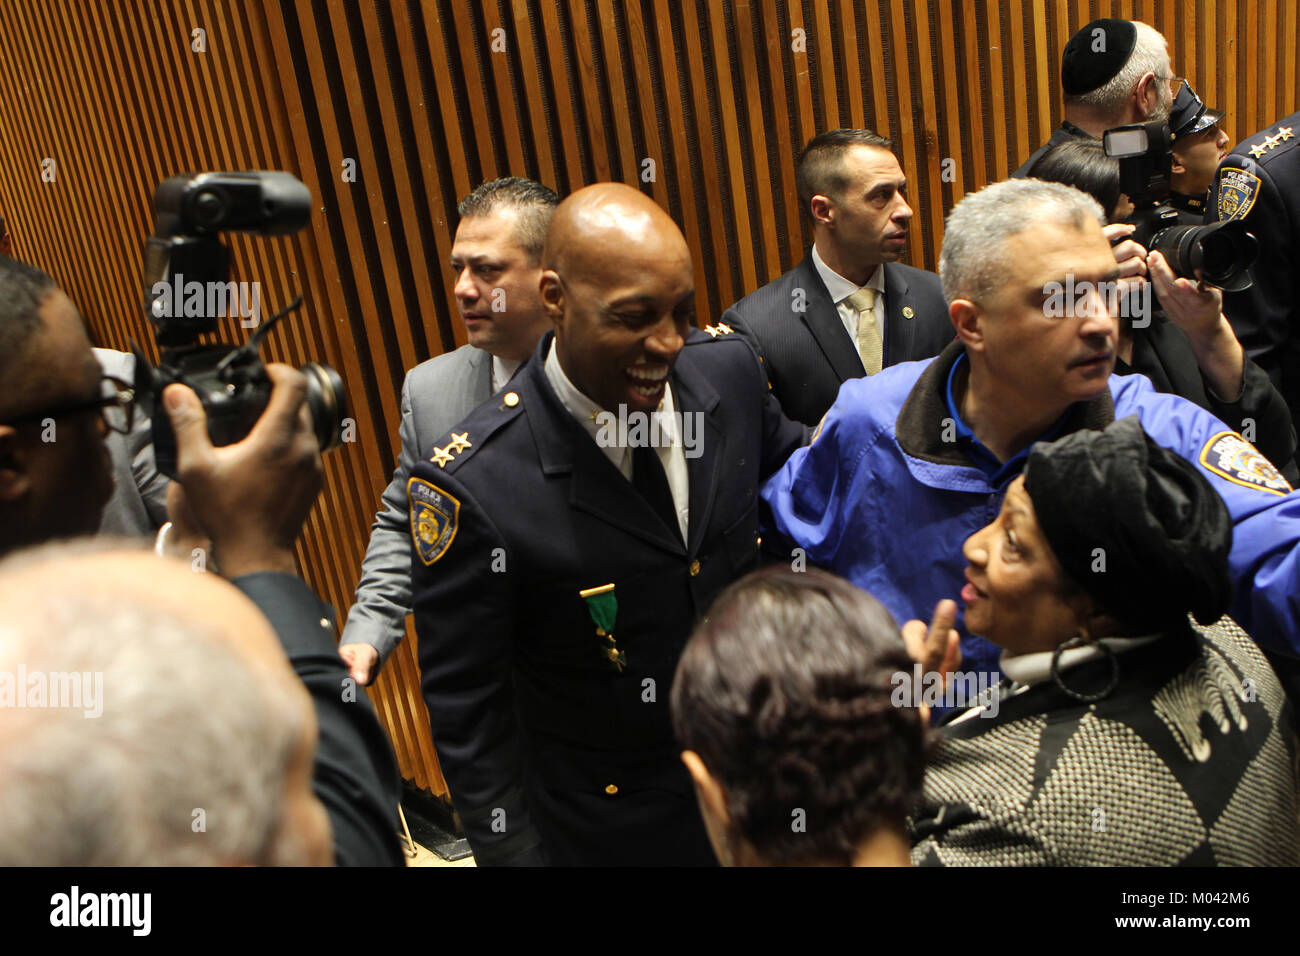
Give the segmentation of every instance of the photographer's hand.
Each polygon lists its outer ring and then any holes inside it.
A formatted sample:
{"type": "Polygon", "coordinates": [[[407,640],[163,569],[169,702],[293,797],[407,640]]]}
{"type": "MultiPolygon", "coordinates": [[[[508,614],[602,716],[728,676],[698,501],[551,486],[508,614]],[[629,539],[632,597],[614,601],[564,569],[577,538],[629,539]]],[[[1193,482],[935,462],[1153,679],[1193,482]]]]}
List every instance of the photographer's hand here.
{"type": "Polygon", "coordinates": [[[1148,259],[1153,284],[1161,305],[1169,319],[1186,334],[1203,375],[1221,399],[1230,402],[1239,399],[1243,388],[1245,353],[1222,311],[1223,296],[1220,290],[1203,282],[1176,276],[1160,252],[1152,252],[1148,259]]]}
{"type": "Polygon", "coordinates": [[[195,522],[210,537],[223,574],[231,578],[258,571],[296,572],[293,545],[322,487],[323,475],[320,454],[305,402],[307,382],[301,373],[285,365],[271,364],[266,369],[274,387],[267,407],[246,439],[228,446],[214,447],[209,440],[205,413],[195,393],[187,387],[173,384],[164,389],[163,398],[176,437],[178,475],[195,522]]]}
{"type": "Polygon", "coordinates": [[[1147,249],[1133,239],[1125,238],[1134,232],[1136,227],[1127,223],[1112,223],[1103,228],[1104,235],[1112,244],[1112,250],[1119,269],[1119,278],[1117,282],[1121,296],[1125,296],[1141,288],[1148,279],[1147,249]]]}

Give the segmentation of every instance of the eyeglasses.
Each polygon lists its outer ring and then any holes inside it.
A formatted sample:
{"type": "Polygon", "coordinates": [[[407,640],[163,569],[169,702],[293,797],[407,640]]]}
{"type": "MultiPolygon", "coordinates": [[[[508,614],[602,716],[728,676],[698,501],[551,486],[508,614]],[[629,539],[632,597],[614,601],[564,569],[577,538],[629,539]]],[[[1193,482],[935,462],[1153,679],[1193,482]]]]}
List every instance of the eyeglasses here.
{"type": "Polygon", "coordinates": [[[16,425],[63,417],[92,410],[99,410],[110,431],[126,434],[130,432],[134,421],[135,395],[133,385],[115,377],[106,375],[100,380],[100,397],[60,404],[37,411],[28,413],[9,419],[5,424],[16,425]]]}

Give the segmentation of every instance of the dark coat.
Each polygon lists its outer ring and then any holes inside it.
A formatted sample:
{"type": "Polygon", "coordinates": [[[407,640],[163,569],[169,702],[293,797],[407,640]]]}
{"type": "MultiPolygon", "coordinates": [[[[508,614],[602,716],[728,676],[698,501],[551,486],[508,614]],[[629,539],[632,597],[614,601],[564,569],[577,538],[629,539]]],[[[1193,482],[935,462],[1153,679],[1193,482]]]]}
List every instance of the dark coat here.
{"type": "Polygon", "coordinates": [[[1115,373],[1121,375],[1136,372],[1147,376],[1158,391],[1179,395],[1209,411],[1235,431],[1245,431],[1249,440],[1280,470],[1293,474],[1296,437],[1290,412],[1280,393],[1259,366],[1249,358],[1245,360],[1242,393],[1235,402],[1222,401],[1204,379],[1189,341],[1184,333],[1159,310],[1153,310],[1150,327],[1134,330],[1134,347],[1131,365],[1117,358],[1115,373]]]}
{"type": "MultiPolygon", "coordinates": [[[[842,382],[865,375],[856,345],[846,330],[837,309],[809,254],[797,267],[735,303],[724,315],[721,323],[748,337],[763,360],[772,389],[786,415],[809,426],[817,424],[836,398],[842,382]],[[801,300],[805,311],[795,312],[801,300]]],[[[938,275],[897,263],[884,263],[884,289],[886,317],[884,367],[936,356],[955,336],[938,275]]]]}
{"type": "Polygon", "coordinates": [[[1206,223],[1233,218],[1242,219],[1259,242],[1259,255],[1251,270],[1254,282],[1248,290],[1224,294],[1224,312],[1248,353],[1278,385],[1294,417],[1300,414],[1300,305],[1296,266],[1300,251],[1300,120],[1298,112],[1236,145],[1220,165],[1205,214],[1206,223]]]}
{"type": "Polygon", "coordinates": [[[349,685],[348,668],[337,652],[333,609],[321,601],[301,579],[289,574],[266,572],[235,577],[231,582],[257,605],[274,628],[292,667],[311,695],[319,731],[312,786],[331,820],[336,865],[404,865],[405,859],[398,839],[400,780],[390,743],[363,689],[349,685]]]}
{"type": "Polygon", "coordinates": [[[454,457],[415,462],[409,484],[413,532],[412,588],[423,691],[442,768],[478,863],[708,864],[713,857],[669,721],[669,693],[678,657],[695,623],[725,586],[758,565],[758,488],[805,439],[806,430],[780,415],[750,346],[737,335],[708,336],[696,331],[681,352],[670,377],[678,412],[702,414],[701,455],[688,459],[690,516],[685,546],[561,404],[543,371],[552,333],[505,391],[472,412],[439,446],[459,445],[454,457]],[[627,664],[618,670],[580,591],[614,583],[618,615],[611,630],[627,664]]]}

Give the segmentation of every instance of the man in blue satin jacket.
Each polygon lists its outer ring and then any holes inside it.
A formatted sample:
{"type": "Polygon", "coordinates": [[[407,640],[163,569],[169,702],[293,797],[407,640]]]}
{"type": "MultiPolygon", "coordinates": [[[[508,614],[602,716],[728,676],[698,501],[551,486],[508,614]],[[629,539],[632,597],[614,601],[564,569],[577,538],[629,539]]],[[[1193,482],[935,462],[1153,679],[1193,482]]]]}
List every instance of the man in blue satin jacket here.
{"type": "MultiPolygon", "coordinates": [[[[1221,293],[1174,276],[1160,254],[1126,257],[1106,243],[1100,206],[1076,189],[1032,180],[1015,180],[990,186],[957,204],[947,224],[939,269],[958,339],[933,360],[896,365],[870,378],[846,382],[808,447],[798,450],[762,490],[778,535],[794,550],[793,556],[839,573],[877,596],[900,621],[928,617],[939,599],[960,597],[967,608],[984,597],[964,574],[963,541],[995,517],[1008,484],[1020,472],[1032,443],[1135,414],[1152,439],[1197,464],[1224,498],[1235,524],[1231,564],[1235,588],[1232,614],[1268,651],[1300,656],[1300,499],[1278,471],[1245,440],[1209,413],[1182,398],[1156,392],[1144,375],[1114,376],[1116,299],[1149,272],[1161,301],[1198,325],[1206,337],[1232,334],[1221,312],[1221,293]]],[[[959,624],[965,671],[997,671],[998,650],[959,624]]],[[[1008,541],[998,560],[1014,561],[1022,542],[1008,541]]],[[[1105,573],[1105,550],[1096,548],[1094,571],[1105,573]]]]}

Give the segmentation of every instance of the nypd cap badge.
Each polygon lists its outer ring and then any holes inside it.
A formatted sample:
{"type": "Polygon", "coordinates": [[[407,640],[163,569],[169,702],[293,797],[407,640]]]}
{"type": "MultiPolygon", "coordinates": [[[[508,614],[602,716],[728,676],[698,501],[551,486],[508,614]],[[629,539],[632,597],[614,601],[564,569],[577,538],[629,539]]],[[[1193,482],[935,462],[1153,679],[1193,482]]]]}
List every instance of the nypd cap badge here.
{"type": "Polygon", "coordinates": [[[407,483],[412,538],[416,551],[425,565],[430,566],[446,553],[457,533],[460,501],[423,479],[412,477],[407,483]]]}
{"type": "Polygon", "coordinates": [[[1223,431],[1216,434],[1207,441],[1200,455],[1200,461],[1209,471],[1237,484],[1282,496],[1292,491],[1291,486],[1274,465],[1241,436],[1234,432],[1223,431]]]}

